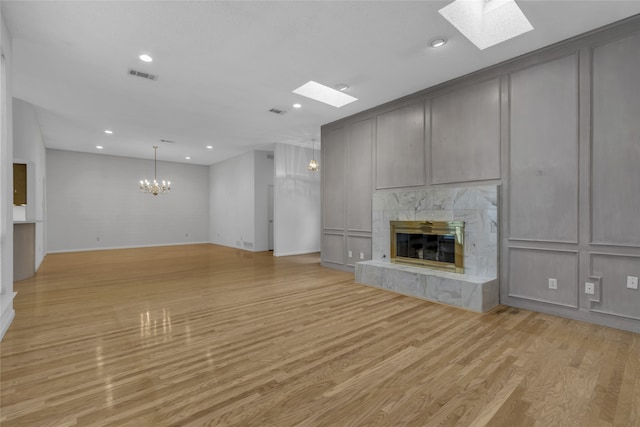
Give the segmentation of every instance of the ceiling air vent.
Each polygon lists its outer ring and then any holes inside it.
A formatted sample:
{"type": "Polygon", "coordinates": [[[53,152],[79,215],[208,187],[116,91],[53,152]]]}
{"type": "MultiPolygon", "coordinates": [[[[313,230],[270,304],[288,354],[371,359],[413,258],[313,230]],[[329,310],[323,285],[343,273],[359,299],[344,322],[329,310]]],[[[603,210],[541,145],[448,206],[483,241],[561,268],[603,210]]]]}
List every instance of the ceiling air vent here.
{"type": "Polygon", "coordinates": [[[172,140],[162,139],[161,138],[160,142],[169,143],[174,143],[176,142],[172,140]]]}
{"type": "Polygon", "coordinates": [[[156,75],[151,74],[139,71],[129,68],[128,70],[128,74],[134,76],[140,77],[146,79],[154,81],[158,79],[158,76],[156,75]]]}
{"type": "Polygon", "coordinates": [[[286,111],[285,110],[281,110],[276,108],[273,108],[269,110],[269,111],[275,114],[282,115],[286,113],[286,111]]]}

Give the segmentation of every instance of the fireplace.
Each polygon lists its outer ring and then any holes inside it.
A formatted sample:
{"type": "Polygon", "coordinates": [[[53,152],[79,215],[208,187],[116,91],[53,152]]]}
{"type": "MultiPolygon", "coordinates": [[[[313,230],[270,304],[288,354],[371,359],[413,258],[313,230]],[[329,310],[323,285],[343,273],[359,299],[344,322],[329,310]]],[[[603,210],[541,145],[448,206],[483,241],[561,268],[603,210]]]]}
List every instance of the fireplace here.
{"type": "Polygon", "coordinates": [[[390,253],[391,262],[415,265],[459,273],[464,273],[464,221],[390,221],[391,243],[390,253]]]}

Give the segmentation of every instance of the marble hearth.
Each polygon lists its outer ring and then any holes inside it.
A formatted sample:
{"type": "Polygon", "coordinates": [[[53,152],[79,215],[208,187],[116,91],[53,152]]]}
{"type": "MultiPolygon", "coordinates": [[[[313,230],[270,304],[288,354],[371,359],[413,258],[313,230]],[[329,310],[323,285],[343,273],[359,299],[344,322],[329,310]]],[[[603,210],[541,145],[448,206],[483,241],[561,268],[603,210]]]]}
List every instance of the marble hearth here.
{"type": "Polygon", "coordinates": [[[456,306],[484,313],[499,303],[499,289],[497,275],[498,208],[497,204],[498,186],[476,186],[469,187],[428,189],[411,191],[379,191],[374,194],[372,207],[373,223],[372,243],[373,249],[372,260],[356,264],[356,282],[365,284],[412,296],[456,306]],[[464,221],[464,274],[434,270],[427,268],[402,265],[389,262],[390,238],[390,224],[392,220],[427,221],[464,221]]]}

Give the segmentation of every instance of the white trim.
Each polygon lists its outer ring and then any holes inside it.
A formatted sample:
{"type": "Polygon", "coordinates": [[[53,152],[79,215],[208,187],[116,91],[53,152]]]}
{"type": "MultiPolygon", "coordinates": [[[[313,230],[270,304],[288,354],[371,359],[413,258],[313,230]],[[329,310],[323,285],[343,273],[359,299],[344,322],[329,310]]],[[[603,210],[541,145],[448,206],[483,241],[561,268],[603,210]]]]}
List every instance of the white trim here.
{"type": "Polygon", "coordinates": [[[47,254],[61,253],[80,252],[90,251],[111,250],[123,249],[146,248],[150,247],[173,246],[180,246],[200,244],[213,244],[208,241],[202,241],[200,242],[187,242],[177,243],[155,244],[143,245],[121,246],[102,247],[96,248],[83,248],[75,249],[61,250],[47,251],[46,255],[47,254]]]}
{"type": "Polygon", "coordinates": [[[4,336],[11,324],[15,317],[15,311],[12,304],[13,300],[18,293],[14,292],[9,296],[4,294],[2,298],[2,304],[3,306],[1,311],[2,315],[0,319],[0,342],[4,336]]]}
{"type": "Polygon", "coordinates": [[[274,251],[273,257],[274,256],[276,257],[285,256],[303,255],[307,254],[320,253],[320,248],[316,250],[294,252],[278,253],[274,251]]]}

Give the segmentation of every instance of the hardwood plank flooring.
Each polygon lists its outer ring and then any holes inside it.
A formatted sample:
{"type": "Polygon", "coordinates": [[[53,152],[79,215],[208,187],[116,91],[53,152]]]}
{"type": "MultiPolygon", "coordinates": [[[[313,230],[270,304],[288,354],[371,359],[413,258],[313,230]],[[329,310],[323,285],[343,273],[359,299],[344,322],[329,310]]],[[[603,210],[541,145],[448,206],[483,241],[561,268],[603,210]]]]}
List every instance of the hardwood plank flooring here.
{"type": "Polygon", "coordinates": [[[252,253],[209,244],[48,255],[35,278],[16,283],[15,319],[0,346],[0,426],[544,426],[640,426],[640,335],[508,307],[481,315],[356,284],[353,275],[320,267],[318,254],[277,258],[268,253],[252,253]]]}

